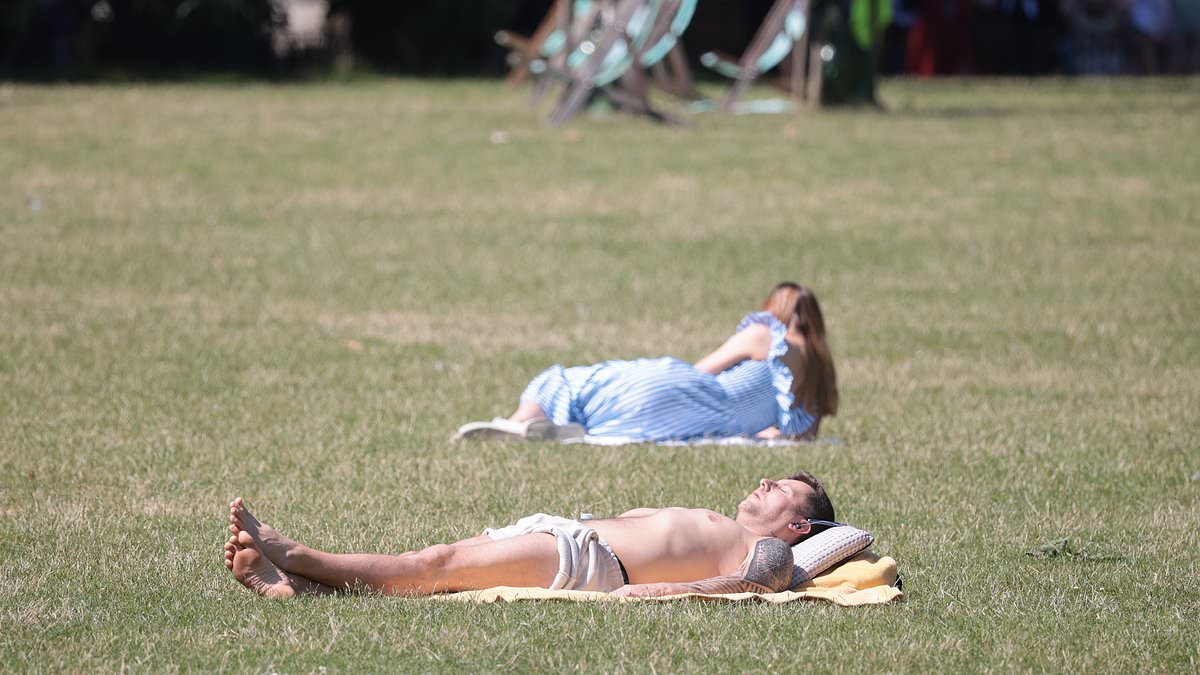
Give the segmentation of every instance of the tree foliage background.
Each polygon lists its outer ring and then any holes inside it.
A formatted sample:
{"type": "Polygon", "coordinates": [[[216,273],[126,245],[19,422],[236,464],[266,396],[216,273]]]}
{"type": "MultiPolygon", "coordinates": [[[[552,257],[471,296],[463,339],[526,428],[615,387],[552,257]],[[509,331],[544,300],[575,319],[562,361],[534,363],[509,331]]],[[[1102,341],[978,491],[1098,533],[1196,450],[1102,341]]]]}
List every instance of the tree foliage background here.
{"type": "Polygon", "coordinates": [[[419,2],[377,2],[373,0],[331,0],[331,12],[347,11],[352,21],[351,36],[356,52],[379,69],[436,74],[458,74],[478,71],[496,49],[491,37],[497,29],[507,25],[519,3],[508,0],[438,0],[419,2]]]}
{"type": "MultiPolygon", "coordinates": [[[[23,77],[87,78],[112,72],[155,73],[202,71],[285,72],[289,62],[272,49],[272,34],[286,22],[279,3],[270,0],[6,0],[0,4],[0,76],[23,77]]],[[[330,12],[348,16],[352,49],[372,67],[385,71],[439,74],[479,73],[494,52],[491,35],[526,4],[504,0],[406,0],[402,2],[379,2],[372,0],[330,0],[330,12]]]]}

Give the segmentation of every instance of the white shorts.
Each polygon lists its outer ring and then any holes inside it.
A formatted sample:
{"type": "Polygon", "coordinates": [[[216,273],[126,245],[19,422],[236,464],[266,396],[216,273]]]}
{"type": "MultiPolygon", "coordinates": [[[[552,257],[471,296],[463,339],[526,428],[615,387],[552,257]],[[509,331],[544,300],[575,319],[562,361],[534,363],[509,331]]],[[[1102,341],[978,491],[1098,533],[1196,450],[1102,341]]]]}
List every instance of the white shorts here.
{"type": "Polygon", "coordinates": [[[539,513],[521,519],[509,526],[497,529],[489,528],[483,532],[494,540],[502,540],[526,534],[543,533],[552,534],[556,538],[559,556],[559,570],[549,589],[555,590],[559,589],[610,592],[628,583],[625,572],[617,556],[595,530],[577,521],[539,513]]]}

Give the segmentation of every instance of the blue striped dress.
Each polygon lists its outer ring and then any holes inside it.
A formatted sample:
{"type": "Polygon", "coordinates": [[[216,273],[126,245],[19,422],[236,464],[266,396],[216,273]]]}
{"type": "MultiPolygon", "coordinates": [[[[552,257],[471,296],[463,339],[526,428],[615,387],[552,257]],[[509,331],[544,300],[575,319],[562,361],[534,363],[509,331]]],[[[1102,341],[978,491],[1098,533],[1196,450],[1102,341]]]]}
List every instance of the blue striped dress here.
{"type": "Polygon", "coordinates": [[[787,350],[786,327],[768,312],[748,314],[737,326],[738,333],[749,325],[764,324],[771,330],[771,346],[766,361],[745,360],[714,376],[672,357],[603,362],[595,365],[574,367],[552,366],[533,379],[521,396],[521,402],[536,402],[555,424],[582,423],[589,435],[650,441],[685,440],[708,437],[749,436],[775,425],[786,436],[797,436],[808,430],[817,419],[799,405],[792,407],[792,374],[780,358],[787,350]]]}

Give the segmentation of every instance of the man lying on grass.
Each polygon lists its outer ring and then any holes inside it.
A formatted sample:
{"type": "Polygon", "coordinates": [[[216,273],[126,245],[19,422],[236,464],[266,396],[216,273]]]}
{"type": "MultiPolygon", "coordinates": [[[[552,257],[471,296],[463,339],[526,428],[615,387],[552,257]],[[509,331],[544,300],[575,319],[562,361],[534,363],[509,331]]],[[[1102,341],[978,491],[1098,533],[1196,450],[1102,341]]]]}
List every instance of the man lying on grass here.
{"type": "Polygon", "coordinates": [[[459,542],[396,555],[328,553],[304,546],[255,519],[239,497],[230,503],[231,536],[225,546],[225,564],[241,584],[268,598],[371,590],[392,595],[421,595],[505,586],[601,591],[623,596],[653,596],[686,593],[780,592],[789,588],[794,561],[789,548],[834,520],[834,509],[820,481],[805,471],[777,481],[765,480],[740,503],[734,520],[707,509],[669,508],[638,508],[611,519],[576,521],[539,514],[459,542]]]}

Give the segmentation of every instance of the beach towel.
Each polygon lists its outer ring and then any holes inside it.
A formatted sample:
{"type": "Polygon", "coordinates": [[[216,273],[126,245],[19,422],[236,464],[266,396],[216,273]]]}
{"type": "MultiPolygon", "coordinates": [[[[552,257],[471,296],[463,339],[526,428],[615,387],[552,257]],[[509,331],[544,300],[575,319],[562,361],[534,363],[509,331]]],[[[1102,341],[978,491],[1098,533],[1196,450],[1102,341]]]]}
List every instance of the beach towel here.
{"type": "Polygon", "coordinates": [[[864,551],[844,563],[822,573],[792,590],[777,593],[759,594],[755,593],[709,594],[691,593],[648,598],[626,598],[599,592],[552,590],[537,588],[500,587],[432,596],[435,600],[486,603],[546,600],[581,602],[648,602],[685,601],[789,603],[803,600],[828,602],[841,606],[858,606],[888,603],[902,599],[904,594],[899,587],[896,563],[891,557],[881,557],[870,551],[864,551]]]}

